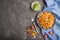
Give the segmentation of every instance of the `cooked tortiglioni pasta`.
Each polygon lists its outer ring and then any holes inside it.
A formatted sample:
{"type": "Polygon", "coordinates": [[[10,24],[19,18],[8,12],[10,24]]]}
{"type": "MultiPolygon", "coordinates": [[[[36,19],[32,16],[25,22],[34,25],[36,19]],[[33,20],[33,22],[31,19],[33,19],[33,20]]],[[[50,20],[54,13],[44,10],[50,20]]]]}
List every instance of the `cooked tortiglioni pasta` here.
{"type": "Polygon", "coordinates": [[[42,28],[47,29],[51,28],[54,23],[55,17],[54,19],[54,14],[53,16],[51,12],[44,11],[42,12],[41,12],[38,18],[38,21],[42,28]]]}

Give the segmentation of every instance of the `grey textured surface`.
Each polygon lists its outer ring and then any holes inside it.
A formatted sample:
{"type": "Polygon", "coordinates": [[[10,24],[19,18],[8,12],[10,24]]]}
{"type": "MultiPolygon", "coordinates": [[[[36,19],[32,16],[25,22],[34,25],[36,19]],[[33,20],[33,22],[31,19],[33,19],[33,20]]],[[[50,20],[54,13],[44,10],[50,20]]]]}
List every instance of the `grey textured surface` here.
{"type": "MultiPolygon", "coordinates": [[[[0,0],[0,40],[24,40],[24,37],[26,37],[25,32],[25,27],[28,27],[26,26],[31,25],[31,19],[30,21],[31,17],[33,17],[39,12],[35,12],[31,10],[30,6],[33,1],[36,1],[34,0],[0,0]]],[[[43,38],[39,39],[39,40],[43,40],[41,39],[43,38]]]]}

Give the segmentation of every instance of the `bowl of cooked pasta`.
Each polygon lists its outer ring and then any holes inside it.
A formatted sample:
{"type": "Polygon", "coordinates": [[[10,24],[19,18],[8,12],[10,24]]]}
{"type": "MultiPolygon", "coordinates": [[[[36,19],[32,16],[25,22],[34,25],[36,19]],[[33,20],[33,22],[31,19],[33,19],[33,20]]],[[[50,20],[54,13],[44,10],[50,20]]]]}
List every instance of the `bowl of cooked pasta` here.
{"type": "Polygon", "coordinates": [[[40,12],[37,16],[37,23],[39,27],[44,29],[48,29],[52,28],[55,23],[55,17],[53,12],[47,11],[42,11],[44,12],[40,12]]]}

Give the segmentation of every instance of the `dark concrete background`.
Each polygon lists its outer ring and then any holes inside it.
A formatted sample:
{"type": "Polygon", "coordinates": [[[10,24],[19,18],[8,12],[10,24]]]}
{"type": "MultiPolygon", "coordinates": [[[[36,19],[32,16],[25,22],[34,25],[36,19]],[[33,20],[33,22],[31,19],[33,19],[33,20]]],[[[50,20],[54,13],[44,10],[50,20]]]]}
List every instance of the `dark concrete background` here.
{"type": "MultiPolygon", "coordinates": [[[[30,6],[33,1],[36,1],[34,0],[0,0],[0,40],[24,40],[25,36],[26,38],[25,31],[25,27],[28,27],[26,26],[31,25],[31,20],[30,22],[31,17],[33,17],[39,12],[35,12],[31,10],[30,6]]],[[[43,40],[41,39],[43,38],[39,39],[39,40],[43,40]]],[[[28,39],[27,38],[27,40],[28,40],[28,39]]]]}

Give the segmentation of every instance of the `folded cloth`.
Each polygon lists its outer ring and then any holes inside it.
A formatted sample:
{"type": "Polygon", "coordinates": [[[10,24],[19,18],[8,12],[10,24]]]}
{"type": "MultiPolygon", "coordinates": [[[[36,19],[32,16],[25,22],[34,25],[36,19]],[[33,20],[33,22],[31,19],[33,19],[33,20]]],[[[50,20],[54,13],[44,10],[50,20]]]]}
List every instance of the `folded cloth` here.
{"type": "Polygon", "coordinates": [[[59,7],[60,5],[57,3],[60,2],[59,0],[58,1],[54,0],[43,0],[45,1],[47,6],[45,6],[44,10],[53,12],[55,16],[56,20],[54,25],[53,28],[47,30],[43,29],[41,29],[42,35],[43,35],[47,34],[47,38],[44,39],[47,40],[60,40],[60,8],[59,7]],[[53,33],[51,36],[49,33],[49,31],[52,31],[53,33]]]}

